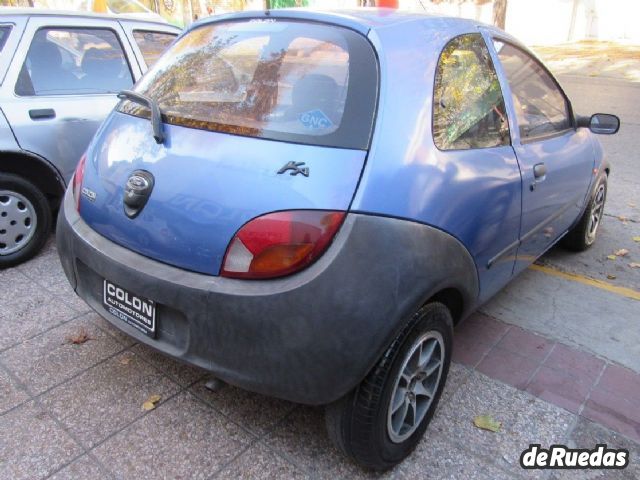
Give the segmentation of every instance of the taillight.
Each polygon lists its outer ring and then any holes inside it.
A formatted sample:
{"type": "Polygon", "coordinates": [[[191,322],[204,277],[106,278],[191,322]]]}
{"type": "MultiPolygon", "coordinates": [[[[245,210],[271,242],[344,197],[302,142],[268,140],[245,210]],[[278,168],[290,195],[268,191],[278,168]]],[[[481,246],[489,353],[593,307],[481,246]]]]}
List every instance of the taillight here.
{"type": "Polygon", "coordinates": [[[338,230],[345,216],[345,212],[337,212],[302,210],[271,213],[251,220],[240,229],[229,244],[220,274],[225,277],[262,279],[278,277],[293,273],[306,267],[319,257],[326,249],[338,230]]]}
{"type": "Polygon", "coordinates": [[[80,207],[81,189],[85,170],[86,154],[83,154],[76,168],[72,181],[73,196],[76,203],[76,208],[79,213],[80,207]]]}

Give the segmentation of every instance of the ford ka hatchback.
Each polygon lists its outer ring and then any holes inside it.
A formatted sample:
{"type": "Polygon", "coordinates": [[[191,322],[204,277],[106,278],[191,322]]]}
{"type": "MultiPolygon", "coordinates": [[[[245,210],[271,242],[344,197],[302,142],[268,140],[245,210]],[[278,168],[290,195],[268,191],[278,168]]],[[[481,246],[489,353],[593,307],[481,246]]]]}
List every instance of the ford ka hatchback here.
{"type": "Polygon", "coordinates": [[[121,102],[101,127],[78,166],[58,221],[57,242],[64,270],[76,293],[101,315],[136,340],[248,390],[310,405],[327,405],[327,428],[337,447],[366,467],[386,470],[407,456],[422,437],[438,403],[451,361],[453,327],[560,239],[577,251],[592,245],[602,218],[609,168],[592,133],[616,133],[620,121],[613,115],[576,116],[559,84],[528,50],[504,32],[466,20],[366,10],[338,13],[281,10],[235,14],[206,20],[191,27],[131,91],[120,92],[121,102]]]}

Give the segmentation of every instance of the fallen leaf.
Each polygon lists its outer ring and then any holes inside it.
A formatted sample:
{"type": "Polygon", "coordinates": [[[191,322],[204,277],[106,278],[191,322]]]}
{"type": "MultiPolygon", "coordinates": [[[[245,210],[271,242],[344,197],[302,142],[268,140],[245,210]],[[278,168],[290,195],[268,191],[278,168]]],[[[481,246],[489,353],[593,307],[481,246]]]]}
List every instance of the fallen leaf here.
{"type": "Polygon", "coordinates": [[[635,236],[634,238],[633,236],[633,241],[636,242],[640,242],[640,236],[635,236]]]}
{"type": "Polygon", "coordinates": [[[76,345],[84,344],[86,342],[93,339],[84,327],[80,327],[77,332],[67,337],[68,343],[76,345]]]}
{"type": "Polygon", "coordinates": [[[492,416],[488,415],[480,415],[475,417],[473,421],[475,426],[482,429],[494,432],[498,432],[502,426],[502,422],[495,420],[492,416]]]}
{"type": "Polygon", "coordinates": [[[629,265],[631,268],[640,268],[640,263],[633,262],[629,263],[629,265]]]}
{"type": "Polygon", "coordinates": [[[627,221],[627,218],[624,216],[619,216],[617,217],[620,221],[625,222],[627,221]]]}
{"type": "Polygon", "coordinates": [[[127,365],[129,364],[131,360],[131,356],[124,356],[126,357],[121,357],[119,361],[122,365],[127,365]]]}
{"type": "Polygon", "coordinates": [[[615,255],[609,255],[606,257],[610,260],[614,260],[614,262],[617,258],[617,256],[615,255]]]}
{"type": "Polygon", "coordinates": [[[621,257],[625,256],[630,252],[626,249],[622,248],[613,253],[617,256],[619,256],[621,257]]]}
{"type": "Polygon", "coordinates": [[[149,397],[142,405],[143,410],[147,411],[151,410],[155,408],[157,403],[161,400],[161,396],[156,394],[154,394],[149,397]]]}
{"type": "Polygon", "coordinates": [[[608,274],[607,275],[607,279],[612,280],[616,279],[617,278],[616,275],[608,274]]]}

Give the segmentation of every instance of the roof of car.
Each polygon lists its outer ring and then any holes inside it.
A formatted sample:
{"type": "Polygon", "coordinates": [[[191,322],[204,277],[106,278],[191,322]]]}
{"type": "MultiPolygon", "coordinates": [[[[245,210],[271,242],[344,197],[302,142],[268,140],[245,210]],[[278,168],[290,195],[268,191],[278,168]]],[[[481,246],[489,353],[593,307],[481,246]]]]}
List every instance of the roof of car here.
{"type": "Polygon", "coordinates": [[[64,17],[87,18],[95,18],[130,21],[137,21],[162,25],[171,25],[162,19],[159,15],[157,19],[152,16],[148,18],[140,14],[108,14],[83,11],[71,11],[48,9],[30,8],[0,7],[0,18],[4,16],[45,16],[64,17]]]}
{"type": "Polygon", "coordinates": [[[344,26],[365,33],[370,30],[402,24],[407,22],[420,21],[438,22],[440,28],[445,29],[449,26],[464,24],[471,26],[479,25],[477,21],[423,12],[413,12],[384,8],[362,8],[352,9],[318,10],[303,8],[293,8],[291,9],[278,9],[267,11],[246,11],[208,17],[198,21],[197,25],[211,22],[245,18],[287,18],[331,23],[344,26]]]}

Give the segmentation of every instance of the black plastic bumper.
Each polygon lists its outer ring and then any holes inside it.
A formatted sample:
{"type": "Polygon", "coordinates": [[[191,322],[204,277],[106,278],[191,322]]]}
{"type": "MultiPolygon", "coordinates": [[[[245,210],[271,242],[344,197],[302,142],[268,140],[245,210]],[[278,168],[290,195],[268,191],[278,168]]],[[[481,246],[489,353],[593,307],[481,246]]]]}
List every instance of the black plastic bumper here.
{"type": "Polygon", "coordinates": [[[358,384],[391,342],[407,316],[440,288],[453,287],[460,291],[468,307],[477,297],[476,273],[471,258],[455,239],[435,229],[407,221],[363,215],[350,214],[328,251],[310,268],[284,279],[263,281],[234,280],[190,272],[155,261],[126,249],[97,234],[78,215],[69,190],[58,218],[57,235],[58,249],[65,272],[76,293],[108,321],[137,340],[178,359],[206,369],[227,382],[249,390],[306,404],[323,404],[336,400],[358,384]],[[157,337],[150,338],[110,314],[102,307],[103,279],[107,279],[134,293],[154,300],[157,304],[157,337]]]}

